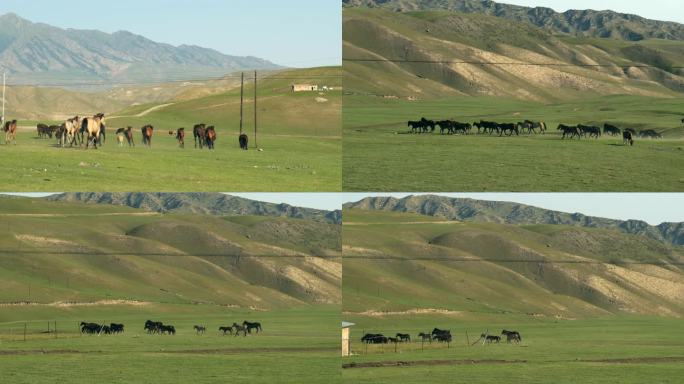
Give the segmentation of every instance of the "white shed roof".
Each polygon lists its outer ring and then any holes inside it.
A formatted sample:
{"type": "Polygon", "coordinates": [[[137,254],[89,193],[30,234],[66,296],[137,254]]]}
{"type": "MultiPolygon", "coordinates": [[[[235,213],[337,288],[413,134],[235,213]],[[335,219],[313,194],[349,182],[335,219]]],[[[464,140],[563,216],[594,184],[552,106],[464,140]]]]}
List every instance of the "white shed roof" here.
{"type": "Polygon", "coordinates": [[[346,321],[342,321],[342,328],[348,328],[355,325],[355,323],[347,322],[346,321]]]}

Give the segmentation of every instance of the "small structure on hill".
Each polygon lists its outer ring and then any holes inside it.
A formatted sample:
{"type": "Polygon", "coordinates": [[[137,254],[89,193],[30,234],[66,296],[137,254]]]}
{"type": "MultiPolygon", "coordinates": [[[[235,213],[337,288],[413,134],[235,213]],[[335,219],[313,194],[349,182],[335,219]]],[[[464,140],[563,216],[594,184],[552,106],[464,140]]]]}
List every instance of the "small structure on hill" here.
{"type": "Polygon", "coordinates": [[[312,84],[292,84],[291,87],[292,92],[307,92],[318,91],[319,88],[318,85],[312,84]]]}
{"type": "Polygon", "coordinates": [[[350,328],[355,325],[354,323],[342,321],[342,356],[351,356],[351,347],[350,328]]]}

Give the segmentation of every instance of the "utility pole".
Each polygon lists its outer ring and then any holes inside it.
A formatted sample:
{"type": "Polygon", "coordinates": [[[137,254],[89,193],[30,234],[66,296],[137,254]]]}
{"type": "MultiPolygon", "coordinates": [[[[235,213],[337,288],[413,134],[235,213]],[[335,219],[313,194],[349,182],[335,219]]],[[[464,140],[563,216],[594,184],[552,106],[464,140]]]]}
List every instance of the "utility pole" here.
{"type": "Polygon", "coordinates": [[[7,73],[3,72],[3,83],[2,102],[2,114],[0,115],[2,118],[0,122],[4,122],[5,118],[5,98],[6,78],[6,74],[7,73]]]}
{"type": "Polygon", "coordinates": [[[243,110],[244,80],[244,72],[242,72],[241,75],[241,83],[240,104],[240,125],[239,130],[240,128],[240,134],[244,133],[243,132],[243,110]]]}
{"type": "Polygon", "coordinates": [[[257,72],[255,69],[254,74],[254,140],[255,146],[258,150],[257,133],[257,72]]]}

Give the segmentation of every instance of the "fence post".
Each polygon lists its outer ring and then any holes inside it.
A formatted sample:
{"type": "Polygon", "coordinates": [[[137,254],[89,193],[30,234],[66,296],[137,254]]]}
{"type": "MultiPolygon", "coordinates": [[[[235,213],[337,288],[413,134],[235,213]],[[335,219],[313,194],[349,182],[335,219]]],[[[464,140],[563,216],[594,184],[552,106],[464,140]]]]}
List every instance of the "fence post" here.
{"type": "Polygon", "coordinates": [[[26,339],[27,325],[26,321],[24,325],[24,331],[23,340],[25,343],[26,339]]]}
{"type": "Polygon", "coordinates": [[[470,345],[469,340],[468,333],[466,329],[465,334],[466,332],[467,346],[468,346],[470,345]]]}
{"type": "Polygon", "coordinates": [[[57,323],[58,322],[54,321],[54,328],[55,338],[58,338],[57,327],[57,323]]]}

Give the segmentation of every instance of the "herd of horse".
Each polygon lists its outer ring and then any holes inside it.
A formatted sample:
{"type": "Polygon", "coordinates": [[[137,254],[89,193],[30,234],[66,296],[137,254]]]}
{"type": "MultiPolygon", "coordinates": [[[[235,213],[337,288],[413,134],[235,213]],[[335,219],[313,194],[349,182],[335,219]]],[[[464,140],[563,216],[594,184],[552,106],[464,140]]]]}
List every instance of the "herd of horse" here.
{"type": "MultiPolygon", "coordinates": [[[[57,138],[59,146],[64,147],[82,146],[85,144],[86,149],[90,147],[96,148],[104,144],[106,140],[106,125],[104,113],[99,113],[91,117],[83,117],[77,116],[67,119],[60,125],[49,125],[39,122],[36,127],[38,138],[45,139],[57,138]]],[[[200,122],[193,127],[193,135],[195,148],[201,148],[214,149],[217,138],[216,128],[200,122]]],[[[135,141],[132,126],[125,128],[119,128],[115,131],[118,146],[123,147],[126,143],[130,147],[135,147],[135,141]]],[[[3,129],[5,133],[5,144],[16,143],[17,120],[11,120],[3,124],[3,129]]],[[[141,128],[142,144],[147,147],[151,147],[155,126],[148,124],[141,128]]],[[[169,135],[174,136],[180,148],[185,148],[185,128],[181,127],[174,131],[169,131],[169,135]]],[[[245,133],[239,135],[239,144],[241,149],[247,150],[249,138],[245,133]]]]}
{"type": "MultiPolygon", "coordinates": [[[[393,337],[384,336],[383,334],[367,333],[361,337],[361,342],[367,344],[383,344],[412,342],[410,334],[398,333],[393,337]]],[[[452,336],[450,330],[435,328],[430,333],[422,332],[417,334],[419,340],[424,343],[425,342],[432,343],[432,341],[446,343],[450,343],[452,340],[452,336]]],[[[501,333],[502,336],[505,336],[508,343],[520,343],[522,339],[519,332],[515,331],[509,331],[504,329],[501,333]]],[[[501,336],[491,335],[483,333],[480,339],[484,339],[486,343],[499,343],[501,339],[501,336]]]]}
{"type": "MultiPolygon", "coordinates": [[[[124,333],[124,324],[112,323],[108,325],[89,322],[81,322],[80,327],[81,333],[86,334],[106,335],[113,334],[119,334],[124,333]]],[[[241,332],[245,337],[253,331],[256,333],[262,332],[263,330],[260,322],[254,322],[244,321],[240,324],[234,323],[229,326],[222,326],[218,328],[219,332],[223,335],[231,334],[237,337],[241,332]]],[[[173,335],[177,334],[174,326],[157,321],[147,320],[144,325],[144,329],[148,334],[173,335]]],[[[194,325],[193,329],[199,335],[206,333],[206,326],[202,325],[194,325]]]]}
{"type": "MultiPolygon", "coordinates": [[[[450,120],[430,120],[423,117],[419,120],[408,121],[407,125],[410,129],[410,133],[420,134],[425,133],[433,133],[438,127],[441,134],[460,134],[467,135],[474,133],[472,129],[477,129],[477,134],[494,134],[510,136],[524,134],[546,134],[548,125],[542,121],[525,120],[517,123],[500,123],[482,120],[472,123],[466,123],[450,120]]],[[[560,123],[556,130],[562,132],[562,139],[569,138],[599,138],[603,134],[613,136],[623,135],[623,139],[625,143],[633,145],[633,137],[660,139],[663,135],[652,129],[646,129],[638,132],[631,128],[621,129],[613,125],[605,123],[602,131],[601,127],[579,124],[570,126],[560,123]]]]}

